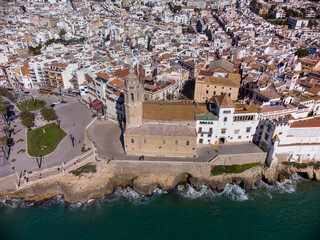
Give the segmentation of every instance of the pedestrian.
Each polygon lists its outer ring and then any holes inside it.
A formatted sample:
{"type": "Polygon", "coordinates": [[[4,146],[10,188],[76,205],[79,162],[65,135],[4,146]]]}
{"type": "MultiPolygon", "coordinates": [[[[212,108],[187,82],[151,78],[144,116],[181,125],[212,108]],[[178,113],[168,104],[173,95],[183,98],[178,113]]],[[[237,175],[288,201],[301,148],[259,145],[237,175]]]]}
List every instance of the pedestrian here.
{"type": "Polygon", "coordinates": [[[142,160],[144,160],[144,155],[142,155],[142,160]]]}

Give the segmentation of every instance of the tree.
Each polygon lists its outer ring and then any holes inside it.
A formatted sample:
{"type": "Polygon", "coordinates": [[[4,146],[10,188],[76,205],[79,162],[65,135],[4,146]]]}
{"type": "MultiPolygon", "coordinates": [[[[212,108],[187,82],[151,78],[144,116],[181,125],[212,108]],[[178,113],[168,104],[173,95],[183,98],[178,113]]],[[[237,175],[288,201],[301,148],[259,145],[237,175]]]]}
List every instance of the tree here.
{"type": "Polygon", "coordinates": [[[178,96],[178,100],[187,100],[187,97],[183,94],[181,92],[178,96]]]}
{"type": "Polygon", "coordinates": [[[62,28],[59,32],[59,35],[61,39],[62,39],[62,38],[66,33],[67,32],[63,29],[62,28]]]}
{"type": "Polygon", "coordinates": [[[309,55],[310,54],[308,50],[306,49],[300,49],[296,51],[295,54],[296,55],[300,58],[301,57],[305,57],[309,55]]]}
{"type": "Polygon", "coordinates": [[[176,13],[181,11],[182,7],[179,5],[175,5],[173,9],[173,13],[176,13]]]}
{"type": "Polygon", "coordinates": [[[9,141],[10,141],[10,137],[8,136],[4,136],[0,138],[0,145],[8,145],[9,141]]]}
{"type": "Polygon", "coordinates": [[[27,111],[22,111],[19,115],[19,116],[22,120],[22,124],[26,127],[29,128],[33,126],[34,124],[34,116],[31,112],[27,111]]]}
{"type": "Polygon", "coordinates": [[[173,94],[168,93],[166,97],[166,99],[170,101],[171,100],[173,100],[174,96],[173,94]]]}
{"type": "Polygon", "coordinates": [[[47,107],[45,107],[40,110],[40,111],[44,119],[48,121],[51,120],[53,120],[57,118],[56,114],[53,108],[49,107],[49,108],[47,107]]]}
{"type": "Polygon", "coordinates": [[[5,135],[9,135],[9,134],[11,130],[12,129],[8,126],[4,126],[6,127],[2,127],[4,128],[2,130],[7,134],[5,135]]]}
{"type": "Polygon", "coordinates": [[[31,117],[32,119],[33,116],[31,112],[27,111],[22,111],[19,115],[19,117],[23,120],[25,118],[31,117]]]}
{"type": "Polygon", "coordinates": [[[27,117],[22,120],[22,124],[29,129],[29,128],[33,126],[34,124],[33,118],[29,117],[27,117]]]}

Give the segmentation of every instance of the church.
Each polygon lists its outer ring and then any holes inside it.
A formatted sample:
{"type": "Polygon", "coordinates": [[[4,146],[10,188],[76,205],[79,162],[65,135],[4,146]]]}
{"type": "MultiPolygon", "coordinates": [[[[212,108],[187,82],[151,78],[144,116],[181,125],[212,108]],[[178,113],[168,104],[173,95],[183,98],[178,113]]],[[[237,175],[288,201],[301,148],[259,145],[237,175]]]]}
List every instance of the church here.
{"type": "Polygon", "coordinates": [[[124,88],[125,94],[125,106],[126,124],[124,132],[124,142],[126,155],[139,155],[156,156],[173,157],[177,156],[186,157],[191,157],[195,156],[195,150],[197,141],[196,124],[196,115],[207,113],[207,110],[204,104],[197,104],[192,101],[144,101],[144,92],[143,85],[132,67],[126,79],[124,88]]]}

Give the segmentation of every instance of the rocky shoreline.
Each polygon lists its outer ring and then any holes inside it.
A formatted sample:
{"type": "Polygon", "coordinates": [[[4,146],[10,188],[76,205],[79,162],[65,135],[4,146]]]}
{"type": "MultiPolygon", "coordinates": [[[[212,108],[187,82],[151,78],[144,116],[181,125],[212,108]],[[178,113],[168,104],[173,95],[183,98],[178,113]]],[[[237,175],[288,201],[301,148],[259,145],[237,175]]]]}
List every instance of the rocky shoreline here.
{"type": "Polygon", "coordinates": [[[266,168],[262,166],[257,166],[243,172],[235,174],[223,174],[216,176],[193,176],[185,172],[174,175],[142,174],[110,172],[104,175],[100,170],[96,173],[92,173],[77,177],[69,173],[65,176],[59,177],[34,184],[17,191],[0,195],[1,203],[5,198],[20,199],[24,199],[25,201],[40,204],[58,195],[63,195],[66,202],[71,204],[80,202],[84,203],[91,199],[101,198],[112,194],[117,186],[124,187],[130,187],[139,194],[150,196],[156,188],[169,192],[173,191],[177,186],[188,184],[198,190],[201,186],[206,186],[214,191],[223,191],[224,187],[229,183],[236,184],[242,187],[245,191],[249,191],[259,184],[263,181],[271,185],[275,184],[277,180],[281,182],[290,177],[295,173],[299,173],[308,178],[313,180],[320,181],[320,169],[316,170],[311,165],[303,169],[299,169],[295,167],[280,164],[275,168],[266,168]]]}

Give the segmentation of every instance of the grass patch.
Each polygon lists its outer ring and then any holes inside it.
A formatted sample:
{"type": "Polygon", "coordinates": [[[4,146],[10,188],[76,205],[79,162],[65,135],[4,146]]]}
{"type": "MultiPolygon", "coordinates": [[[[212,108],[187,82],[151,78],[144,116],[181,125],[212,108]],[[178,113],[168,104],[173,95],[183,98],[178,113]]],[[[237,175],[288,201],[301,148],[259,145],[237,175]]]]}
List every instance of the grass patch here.
{"type": "Polygon", "coordinates": [[[82,149],[81,147],[81,152],[84,153],[92,149],[90,148],[92,147],[85,148],[85,144],[84,143],[82,149]]]}
{"type": "Polygon", "coordinates": [[[282,164],[289,166],[290,166],[298,168],[307,168],[308,166],[308,164],[307,163],[303,163],[289,162],[282,162],[282,164]]]}
{"type": "Polygon", "coordinates": [[[94,164],[91,162],[89,163],[88,163],[80,167],[75,170],[70,171],[70,173],[71,173],[76,176],[81,176],[81,174],[93,172],[91,173],[95,173],[97,171],[96,169],[96,165],[92,165],[94,164]]]}
{"type": "Polygon", "coordinates": [[[28,151],[29,155],[34,156],[40,156],[40,155],[44,156],[54,151],[62,139],[67,135],[62,129],[58,127],[56,123],[52,123],[28,132],[27,133],[28,147],[28,151]]]}
{"type": "Polygon", "coordinates": [[[315,162],[314,165],[314,169],[318,170],[319,168],[320,170],[320,162],[315,162]]]}
{"type": "Polygon", "coordinates": [[[43,108],[45,105],[46,107],[46,101],[37,99],[32,100],[32,99],[30,100],[25,102],[21,104],[17,104],[17,108],[18,106],[19,110],[24,111],[33,111],[43,108]]]}
{"type": "Polygon", "coordinates": [[[249,163],[251,164],[235,165],[217,165],[212,167],[211,173],[213,176],[220,175],[224,173],[239,173],[244,172],[244,171],[256,166],[260,166],[260,163],[249,163]]]}

